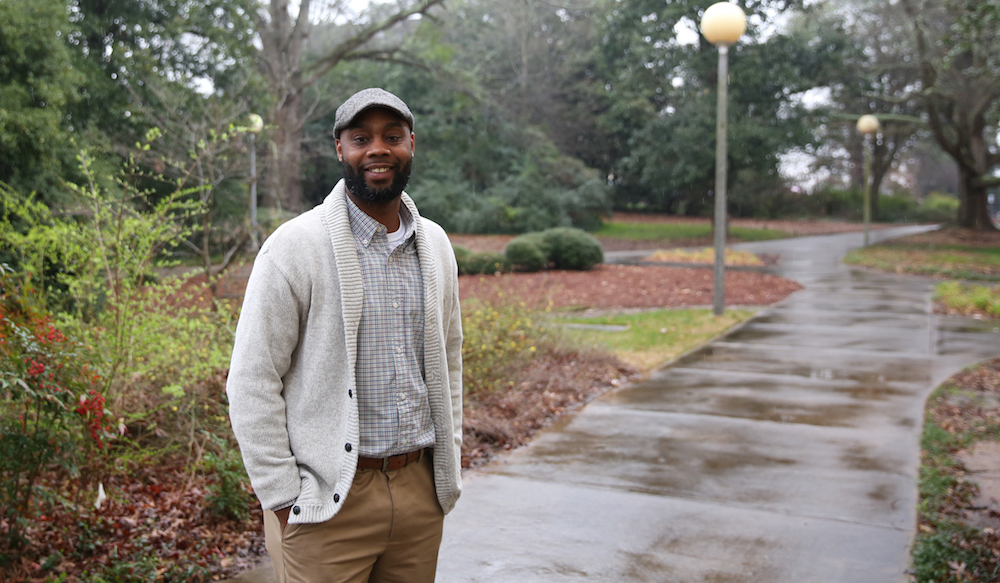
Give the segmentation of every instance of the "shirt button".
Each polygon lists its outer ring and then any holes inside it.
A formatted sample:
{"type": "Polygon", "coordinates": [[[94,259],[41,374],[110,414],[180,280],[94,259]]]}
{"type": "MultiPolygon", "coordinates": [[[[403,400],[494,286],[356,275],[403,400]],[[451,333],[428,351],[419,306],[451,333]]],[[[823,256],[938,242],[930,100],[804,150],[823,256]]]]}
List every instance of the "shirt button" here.
{"type": "Polygon", "coordinates": [[[398,308],[399,307],[399,303],[395,301],[392,303],[392,307],[394,308],[398,308]]]}
{"type": "Polygon", "coordinates": [[[401,402],[405,402],[406,400],[406,396],[404,393],[400,393],[398,394],[398,398],[401,402]]]}

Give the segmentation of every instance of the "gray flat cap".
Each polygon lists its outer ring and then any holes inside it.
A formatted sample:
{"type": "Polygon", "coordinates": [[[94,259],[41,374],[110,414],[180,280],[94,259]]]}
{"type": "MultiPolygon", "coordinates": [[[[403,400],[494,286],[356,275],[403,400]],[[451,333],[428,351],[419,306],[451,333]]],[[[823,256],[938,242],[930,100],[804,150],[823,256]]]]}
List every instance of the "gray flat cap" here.
{"type": "Polygon", "coordinates": [[[357,115],[367,109],[374,107],[383,107],[394,111],[407,121],[412,132],[414,122],[412,114],[407,106],[403,101],[393,94],[380,88],[369,88],[357,92],[345,101],[336,111],[333,133],[335,138],[339,138],[341,131],[349,126],[357,115]]]}

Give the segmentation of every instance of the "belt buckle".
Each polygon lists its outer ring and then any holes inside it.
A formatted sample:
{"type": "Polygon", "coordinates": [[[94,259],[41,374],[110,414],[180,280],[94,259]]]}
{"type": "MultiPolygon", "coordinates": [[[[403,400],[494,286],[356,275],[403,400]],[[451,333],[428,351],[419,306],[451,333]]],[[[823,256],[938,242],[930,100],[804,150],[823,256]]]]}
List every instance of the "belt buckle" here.
{"type": "Polygon", "coordinates": [[[382,471],[384,472],[388,471],[389,457],[384,457],[386,458],[382,458],[382,471]]]}

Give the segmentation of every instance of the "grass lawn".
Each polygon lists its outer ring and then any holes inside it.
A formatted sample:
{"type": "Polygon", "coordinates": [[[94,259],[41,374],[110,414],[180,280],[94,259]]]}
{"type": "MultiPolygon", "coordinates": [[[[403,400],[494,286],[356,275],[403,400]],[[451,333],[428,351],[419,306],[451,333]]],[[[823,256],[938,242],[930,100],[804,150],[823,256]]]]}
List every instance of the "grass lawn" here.
{"type": "Polygon", "coordinates": [[[875,268],[881,270],[966,280],[1000,281],[1000,248],[978,248],[957,246],[945,249],[929,247],[925,245],[917,245],[896,244],[894,245],[878,245],[850,252],[844,259],[845,263],[875,268]]]}
{"type": "Polygon", "coordinates": [[[989,281],[1000,281],[1000,233],[977,233],[955,229],[944,229],[935,232],[896,239],[850,252],[844,259],[845,263],[900,273],[907,273],[954,279],[989,281]]]}
{"type": "Polygon", "coordinates": [[[688,309],[676,310],[665,309],[630,313],[610,314],[594,317],[556,317],[555,322],[568,325],[564,331],[569,337],[588,345],[604,347],[622,360],[644,372],[706,342],[710,339],[752,316],[753,312],[748,310],[728,310],[720,317],[715,317],[710,309],[688,309]]]}
{"type": "MultiPolygon", "coordinates": [[[[618,238],[636,240],[663,241],[711,237],[711,224],[673,223],[641,223],[609,222],[593,234],[598,237],[618,238]]],[[[773,229],[730,226],[729,233],[732,239],[743,241],[760,241],[786,238],[795,236],[791,233],[773,229]]]]}

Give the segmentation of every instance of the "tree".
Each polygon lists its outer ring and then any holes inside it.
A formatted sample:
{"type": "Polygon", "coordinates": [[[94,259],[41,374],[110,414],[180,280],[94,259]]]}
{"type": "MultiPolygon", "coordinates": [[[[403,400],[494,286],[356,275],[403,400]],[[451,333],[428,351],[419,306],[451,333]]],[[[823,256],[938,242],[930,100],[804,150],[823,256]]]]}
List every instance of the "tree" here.
{"type": "MultiPolygon", "coordinates": [[[[616,205],[698,215],[709,208],[714,180],[714,135],[717,50],[695,32],[701,15],[710,2],[693,0],[665,3],[652,0],[630,0],[616,3],[604,26],[600,74],[612,105],[604,119],[611,164],[605,169],[616,187],[616,205]],[[678,42],[679,30],[691,35],[690,42],[678,42]]],[[[821,83],[820,73],[828,69],[827,61],[839,58],[835,47],[810,45],[808,38],[785,34],[763,34],[764,25],[772,14],[799,6],[796,2],[749,2],[741,2],[749,16],[750,28],[740,43],[731,49],[729,161],[734,208],[745,214],[767,206],[768,198],[783,188],[778,169],[779,153],[810,140],[806,119],[794,96],[821,83]]]]}
{"type": "MultiPolygon", "coordinates": [[[[377,41],[380,34],[417,15],[425,15],[433,7],[441,4],[445,0],[416,0],[400,2],[397,9],[382,17],[375,11],[368,11],[369,19],[341,27],[344,36],[325,49],[324,53],[308,63],[303,60],[305,46],[313,25],[310,21],[311,11],[314,7],[312,0],[299,0],[297,14],[293,19],[290,0],[271,0],[267,8],[255,11],[257,29],[261,42],[260,62],[275,104],[269,120],[273,125],[273,155],[270,172],[267,204],[295,212],[301,211],[305,207],[301,184],[303,129],[309,117],[307,105],[303,100],[304,92],[338,64],[353,60],[390,60],[399,56],[399,45],[381,45],[377,41]]],[[[341,4],[337,1],[328,7],[336,13],[340,10],[341,4]]]]}
{"type": "Polygon", "coordinates": [[[857,118],[866,113],[878,117],[881,128],[872,141],[871,201],[873,216],[878,214],[880,184],[907,151],[915,146],[925,132],[919,122],[920,104],[910,89],[919,81],[919,68],[908,52],[912,44],[908,32],[900,24],[901,6],[877,0],[841,0],[812,7],[792,23],[796,34],[807,35],[813,45],[832,45],[840,58],[829,60],[830,69],[823,74],[829,90],[830,105],[822,109],[821,125],[816,129],[817,166],[830,168],[833,174],[849,175],[856,190],[863,190],[863,139],[856,129],[857,118]]]}
{"type": "Polygon", "coordinates": [[[963,227],[978,230],[995,230],[987,210],[987,188],[1000,184],[1000,179],[992,173],[1000,162],[1000,153],[991,142],[1000,121],[1000,3],[971,0],[901,0],[912,27],[921,74],[920,97],[923,103],[930,129],[939,145],[958,164],[960,205],[958,223],[963,227]]]}
{"type": "Polygon", "coordinates": [[[0,2],[0,180],[23,192],[36,191],[48,202],[56,197],[61,176],[72,166],[73,154],[72,142],[74,121],[68,113],[86,79],[75,66],[74,57],[64,41],[74,33],[61,0],[40,0],[36,2],[0,2]]]}

